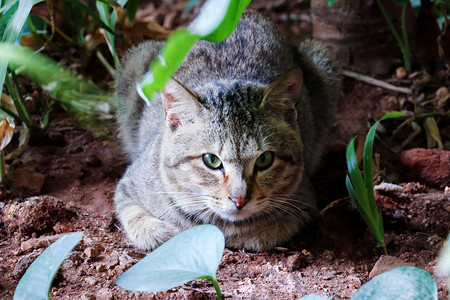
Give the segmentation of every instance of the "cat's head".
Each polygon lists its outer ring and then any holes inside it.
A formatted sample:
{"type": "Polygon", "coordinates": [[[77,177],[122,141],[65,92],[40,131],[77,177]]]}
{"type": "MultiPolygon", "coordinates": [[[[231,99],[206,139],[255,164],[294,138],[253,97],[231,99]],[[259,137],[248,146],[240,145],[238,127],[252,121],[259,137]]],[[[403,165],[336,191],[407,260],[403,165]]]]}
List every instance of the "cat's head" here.
{"type": "Polygon", "coordinates": [[[204,222],[212,222],[218,218],[231,222],[237,222],[264,215],[287,213],[296,213],[292,208],[297,200],[291,198],[298,186],[303,172],[302,147],[297,121],[297,103],[300,97],[302,74],[299,69],[293,69],[266,87],[247,82],[212,82],[198,89],[198,93],[191,91],[175,80],[169,81],[161,95],[165,111],[166,138],[163,144],[162,161],[166,184],[169,184],[177,205],[187,214],[204,222]]]}

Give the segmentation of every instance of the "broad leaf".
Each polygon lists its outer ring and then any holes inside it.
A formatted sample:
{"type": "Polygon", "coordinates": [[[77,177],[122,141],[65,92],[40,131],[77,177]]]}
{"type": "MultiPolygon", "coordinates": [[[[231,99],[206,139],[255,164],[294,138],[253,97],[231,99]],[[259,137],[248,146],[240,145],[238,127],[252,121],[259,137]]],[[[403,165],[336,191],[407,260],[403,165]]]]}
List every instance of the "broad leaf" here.
{"type": "Polygon", "coordinates": [[[356,300],[374,299],[381,300],[389,300],[393,299],[400,300],[431,300],[438,299],[436,282],[430,274],[424,270],[416,267],[405,266],[393,269],[376,276],[371,280],[359,289],[351,299],[356,300]]]}
{"type": "Polygon", "coordinates": [[[14,293],[14,300],[21,300],[48,299],[48,296],[51,284],[60,266],[66,257],[81,239],[83,235],[82,231],[63,236],[50,246],[40,255],[36,259],[27,270],[21,279],[14,293]]]}
{"type": "MultiPolygon", "coordinates": [[[[315,294],[310,294],[312,295],[308,295],[301,298],[298,300],[328,300],[326,299],[328,298],[325,298],[319,295],[315,294]]],[[[327,299],[333,299],[332,298],[331,296],[330,298],[327,299]]]]}
{"type": "Polygon", "coordinates": [[[439,275],[443,277],[448,277],[446,278],[450,279],[450,235],[449,235],[444,246],[441,250],[439,256],[438,263],[436,269],[439,275]]]}
{"type": "Polygon", "coordinates": [[[217,284],[216,273],[217,269],[223,254],[225,243],[223,234],[216,226],[210,225],[200,225],[187,230],[177,235],[152,252],[146,257],[136,264],[123,274],[116,280],[116,284],[125,289],[130,290],[149,292],[154,292],[163,291],[177,286],[189,281],[200,278],[207,278],[213,280],[213,283],[217,284]]]}

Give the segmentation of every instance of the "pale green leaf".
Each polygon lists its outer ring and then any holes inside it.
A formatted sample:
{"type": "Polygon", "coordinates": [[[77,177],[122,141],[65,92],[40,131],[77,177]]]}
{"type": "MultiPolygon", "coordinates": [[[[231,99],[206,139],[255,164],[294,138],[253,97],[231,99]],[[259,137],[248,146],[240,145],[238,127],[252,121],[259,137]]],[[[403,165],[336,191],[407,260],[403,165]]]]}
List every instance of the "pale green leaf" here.
{"type": "Polygon", "coordinates": [[[14,300],[27,300],[48,299],[48,296],[51,284],[60,266],[66,257],[81,239],[83,235],[82,231],[68,234],[60,238],[50,246],[40,255],[36,259],[27,270],[21,279],[14,293],[14,300]]]}
{"type": "Polygon", "coordinates": [[[223,234],[216,226],[210,225],[200,225],[187,230],[177,235],[155,250],[123,274],[116,280],[116,284],[125,289],[130,290],[149,292],[154,292],[163,291],[172,288],[189,281],[199,278],[208,278],[216,281],[216,272],[223,254],[225,242],[223,234]]]}
{"type": "Polygon", "coordinates": [[[437,300],[437,286],[435,281],[429,273],[422,269],[415,267],[405,266],[396,268],[380,274],[375,277],[359,289],[351,299],[354,300],[364,300],[368,299],[387,300],[437,300]]]}

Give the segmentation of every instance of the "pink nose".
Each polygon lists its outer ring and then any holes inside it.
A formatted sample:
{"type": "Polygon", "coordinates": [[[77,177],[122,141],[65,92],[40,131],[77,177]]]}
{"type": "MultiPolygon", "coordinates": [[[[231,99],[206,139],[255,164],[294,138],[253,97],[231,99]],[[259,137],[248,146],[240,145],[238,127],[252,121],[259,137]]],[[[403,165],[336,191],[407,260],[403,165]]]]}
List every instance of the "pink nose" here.
{"type": "Polygon", "coordinates": [[[238,209],[239,209],[243,208],[249,200],[250,199],[240,198],[233,198],[231,199],[235,204],[238,209]]]}

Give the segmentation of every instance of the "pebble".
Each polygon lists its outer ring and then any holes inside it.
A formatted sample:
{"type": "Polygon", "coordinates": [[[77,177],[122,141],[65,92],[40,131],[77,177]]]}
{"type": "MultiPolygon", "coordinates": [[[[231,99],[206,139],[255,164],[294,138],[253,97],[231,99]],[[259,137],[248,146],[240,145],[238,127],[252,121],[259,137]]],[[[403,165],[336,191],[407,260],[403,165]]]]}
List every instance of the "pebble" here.
{"type": "Polygon", "coordinates": [[[28,250],[40,248],[49,246],[51,244],[57,240],[65,234],[56,234],[58,235],[49,236],[45,236],[37,238],[32,238],[23,242],[22,242],[20,247],[22,251],[28,251],[28,250]]]}
{"type": "Polygon", "coordinates": [[[403,68],[405,67],[400,67],[396,69],[396,78],[400,79],[404,79],[405,78],[407,74],[405,69],[403,68]]]}

